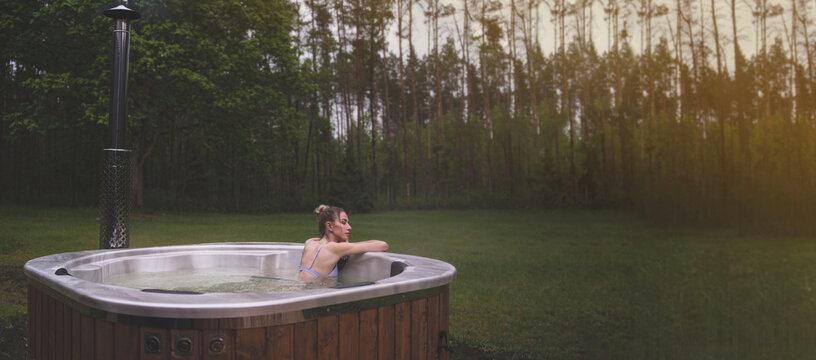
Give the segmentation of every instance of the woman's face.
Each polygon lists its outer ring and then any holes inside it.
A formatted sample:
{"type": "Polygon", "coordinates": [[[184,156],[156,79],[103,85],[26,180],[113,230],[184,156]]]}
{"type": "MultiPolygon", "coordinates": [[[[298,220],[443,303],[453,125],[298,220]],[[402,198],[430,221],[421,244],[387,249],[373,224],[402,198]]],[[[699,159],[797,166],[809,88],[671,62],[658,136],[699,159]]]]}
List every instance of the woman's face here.
{"type": "Polygon", "coordinates": [[[327,223],[328,231],[333,234],[336,239],[337,237],[337,242],[348,242],[350,236],[350,232],[352,228],[349,222],[348,216],[345,212],[341,212],[334,222],[327,223]]]}

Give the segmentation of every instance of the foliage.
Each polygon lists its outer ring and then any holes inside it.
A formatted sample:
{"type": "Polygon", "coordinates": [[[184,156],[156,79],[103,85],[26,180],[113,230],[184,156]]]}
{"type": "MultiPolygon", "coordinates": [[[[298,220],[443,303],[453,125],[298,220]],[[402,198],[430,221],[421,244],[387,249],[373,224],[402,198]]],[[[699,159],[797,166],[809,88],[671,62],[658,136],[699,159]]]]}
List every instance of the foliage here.
{"type": "MultiPolygon", "coordinates": [[[[816,103],[810,27],[812,5],[800,5],[794,44],[765,27],[774,17],[755,22],[755,34],[763,34],[756,53],[723,60],[714,46],[742,41],[709,32],[708,21],[726,22],[718,12],[698,14],[689,1],[637,12],[638,27],[625,27],[632,16],[609,2],[607,12],[609,47],[597,50],[586,31],[587,7],[553,1],[554,27],[533,20],[537,2],[518,0],[509,5],[493,1],[468,1],[470,12],[430,2],[369,0],[353,2],[307,1],[137,0],[129,4],[143,15],[132,24],[128,145],[134,152],[134,205],[154,209],[200,209],[259,212],[313,208],[319,202],[338,202],[360,211],[376,208],[447,206],[501,206],[505,201],[546,206],[627,206],[655,218],[737,224],[747,232],[768,231],[816,234],[811,218],[816,210],[816,103]],[[406,30],[421,26],[437,36],[422,55],[406,30]],[[545,55],[534,31],[553,34],[556,50],[545,55]],[[651,28],[650,23],[665,23],[671,38],[651,28]],[[405,15],[421,4],[423,21],[405,15]],[[401,23],[401,39],[388,36],[401,23]],[[646,41],[633,49],[635,32],[646,41]],[[444,25],[439,19],[452,16],[457,20],[444,25]]],[[[0,118],[0,202],[84,205],[95,203],[100,149],[105,143],[110,76],[110,20],[98,14],[109,5],[91,0],[44,2],[2,2],[0,62],[3,66],[0,118]]]]}

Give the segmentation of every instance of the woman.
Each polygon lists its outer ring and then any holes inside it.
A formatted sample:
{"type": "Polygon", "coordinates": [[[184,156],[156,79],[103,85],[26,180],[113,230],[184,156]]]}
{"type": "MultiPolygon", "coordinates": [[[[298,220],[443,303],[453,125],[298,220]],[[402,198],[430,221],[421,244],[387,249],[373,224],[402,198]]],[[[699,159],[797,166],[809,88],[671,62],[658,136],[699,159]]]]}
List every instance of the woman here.
{"type": "Polygon", "coordinates": [[[324,205],[320,205],[316,210],[318,221],[318,228],[321,238],[313,238],[306,240],[299,268],[299,277],[304,280],[314,280],[323,278],[336,279],[338,274],[337,262],[345,256],[367,252],[380,252],[388,250],[388,243],[378,240],[372,240],[354,243],[349,243],[348,241],[352,227],[350,226],[348,216],[342,208],[324,205]]]}

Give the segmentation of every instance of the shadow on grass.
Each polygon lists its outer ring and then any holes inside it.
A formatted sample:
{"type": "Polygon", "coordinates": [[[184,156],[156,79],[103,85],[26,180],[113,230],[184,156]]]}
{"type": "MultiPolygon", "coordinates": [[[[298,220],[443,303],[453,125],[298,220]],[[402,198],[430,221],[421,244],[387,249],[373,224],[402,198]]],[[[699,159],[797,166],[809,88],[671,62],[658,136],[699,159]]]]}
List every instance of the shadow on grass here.
{"type": "Polygon", "coordinates": [[[531,355],[527,355],[515,353],[498,351],[488,351],[477,345],[472,345],[461,341],[451,340],[451,350],[450,359],[455,360],[510,360],[531,359],[536,358],[531,355]]]}
{"type": "Polygon", "coordinates": [[[27,325],[27,319],[26,315],[20,315],[18,316],[0,318],[0,360],[15,360],[26,359],[28,350],[27,335],[28,330],[27,325]]]}
{"type": "MultiPolygon", "coordinates": [[[[27,341],[28,327],[28,321],[25,313],[21,314],[18,313],[14,314],[6,314],[0,318],[0,360],[13,360],[26,359],[28,347],[27,341]]],[[[14,291],[26,288],[26,278],[21,267],[4,265],[0,269],[0,290],[5,291],[14,291]]],[[[8,250],[0,246],[0,251],[8,250]]],[[[24,301],[25,296],[17,300],[24,301]]],[[[13,304],[4,303],[5,307],[13,304]]],[[[19,290],[21,293],[25,294],[25,290],[19,290]]],[[[16,299],[3,299],[6,301],[16,299]]]]}
{"type": "Polygon", "coordinates": [[[458,344],[454,343],[452,347],[451,359],[456,360],[503,360],[513,358],[506,355],[493,354],[482,351],[481,349],[464,344],[458,344]]]}

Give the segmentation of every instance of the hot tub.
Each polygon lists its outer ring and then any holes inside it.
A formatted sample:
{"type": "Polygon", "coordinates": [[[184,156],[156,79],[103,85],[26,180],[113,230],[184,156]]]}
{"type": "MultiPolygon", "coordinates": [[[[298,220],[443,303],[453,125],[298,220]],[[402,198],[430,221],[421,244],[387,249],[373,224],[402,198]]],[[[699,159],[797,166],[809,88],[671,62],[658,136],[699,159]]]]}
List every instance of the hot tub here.
{"type": "Polygon", "coordinates": [[[408,358],[431,359],[448,357],[449,284],[454,278],[456,268],[440,260],[390,253],[369,253],[350,257],[340,274],[364,281],[344,288],[312,288],[273,292],[194,292],[131,288],[104,284],[111,277],[134,272],[161,272],[228,267],[257,268],[261,271],[294,268],[298,264],[303,245],[283,243],[224,243],[115,250],[96,250],[51,255],[31,260],[24,267],[29,280],[29,359],[356,359],[360,358],[401,359],[408,358]]]}

